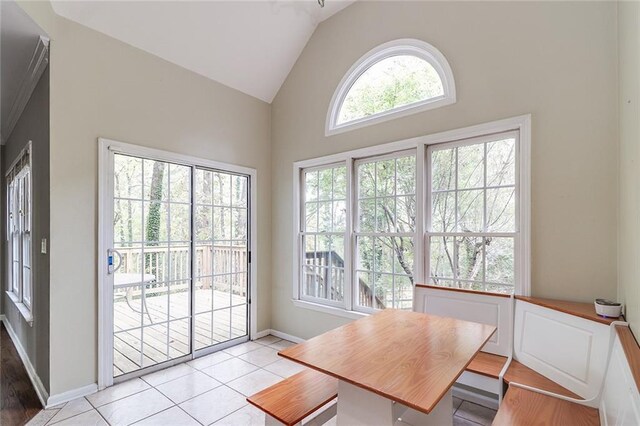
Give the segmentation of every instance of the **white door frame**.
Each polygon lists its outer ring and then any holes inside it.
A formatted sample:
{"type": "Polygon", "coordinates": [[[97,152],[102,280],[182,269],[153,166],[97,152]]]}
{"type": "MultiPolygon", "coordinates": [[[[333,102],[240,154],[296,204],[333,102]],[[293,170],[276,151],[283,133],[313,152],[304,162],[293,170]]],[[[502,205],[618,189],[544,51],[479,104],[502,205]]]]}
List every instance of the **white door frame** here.
{"type": "MultiPolygon", "coordinates": [[[[98,388],[102,389],[113,384],[113,290],[106,277],[107,265],[108,236],[112,224],[107,220],[113,208],[113,199],[109,199],[109,189],[113,184],[113,163],[109,161],[110,153],[124,154],[174,163],[213,169],[246,175],[250,177],[249,186],[250,205],[249,212],[249,229],[250,263],[249,278],[250,296],[248,301],[250,310],[249,339],[253,339],[257,332],[257,267],[259,257],[257,247],[257,173],[255,169],[136,145],[98,137],[99,150],[98,154],[99,168],[98,197],[98,310],[98,388]]],[[[197,351],[192,347],[191,359],[211,351],[201,350],[197,351]]]]}

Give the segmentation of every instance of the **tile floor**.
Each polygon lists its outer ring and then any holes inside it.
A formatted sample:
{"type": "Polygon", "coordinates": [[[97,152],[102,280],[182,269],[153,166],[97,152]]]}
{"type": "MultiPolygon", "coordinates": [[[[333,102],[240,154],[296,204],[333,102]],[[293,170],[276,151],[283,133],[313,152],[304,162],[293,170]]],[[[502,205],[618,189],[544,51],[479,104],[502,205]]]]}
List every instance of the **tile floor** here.
{"type": "MultiPolygon", "coordinates": [[[[139,425],[176,426],[221,425],[246,426],[264,425],[264,414],[246,402],[246,397],[302,370],[302,366],[277,356],[277,352],[293,343],[270,336],[252,342],[248,342],[192,361],[119,384],[92,395],[82,398],[42,411],[31,420],[29,426],[55,425],[60,426],[139,425]]],[[[490,425],[495,415],[495,411],[454,397],[454,426],[490,425]]]]}

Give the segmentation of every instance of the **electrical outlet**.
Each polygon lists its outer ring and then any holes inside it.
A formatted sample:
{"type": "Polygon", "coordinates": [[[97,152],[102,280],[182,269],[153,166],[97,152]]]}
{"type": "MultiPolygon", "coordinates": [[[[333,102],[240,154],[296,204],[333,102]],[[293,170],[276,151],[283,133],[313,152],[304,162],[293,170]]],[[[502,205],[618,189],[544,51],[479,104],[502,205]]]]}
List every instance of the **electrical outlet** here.
{"type": "Polygon", "coordinates": [[[41,254],[47,254],[47,239],[45,238],[44,237],[41,241],[41,254]]]}

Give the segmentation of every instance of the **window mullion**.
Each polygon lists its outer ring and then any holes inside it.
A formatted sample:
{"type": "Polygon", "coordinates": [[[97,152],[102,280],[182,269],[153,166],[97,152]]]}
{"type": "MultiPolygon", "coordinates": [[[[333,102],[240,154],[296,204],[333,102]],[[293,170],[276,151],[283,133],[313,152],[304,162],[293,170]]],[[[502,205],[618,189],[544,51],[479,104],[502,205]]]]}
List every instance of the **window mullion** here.
{"type": "Polygon", "coordinates": [[[417,148],[415,173],[416,181],[415,196],[416,216],[414,221],[415,225],[414,234],[414,283],[426,283],[426,277],[428,276],[429,258],[429,251],[425,243],[424,233],[425,231],[425,212],[430,211],[425,205],[425,171],[427,168],[425,164],[426,160],[425,152],[426,148],[424,144],[419,144],[417,148]]]}
{"type": "MultiPolygon", "coordinates": [[[[454,231],[458,232],[458,193],[459,195],[458,186],[458,148],[454,148],[455,156],[455,163],[454,165],[455,175],[454,183],[455,181],[454,192],[454,231]]],[[[453,247],[453,256],[452,273],[454,280],[454,285],[456,284],[459,277],[458,270],[458,248],[457,237],[452,237],[453,247]]]]}
{"type": "Polygon", "coordinates": [[[356,257],[356,243],[353,229],[355,225],[355,218],[357,214],[357,203],[355,199],[357,192],[354,187],[356,179],[354,179],[355,165],[351,158],[345,160],[346,174],[345,172],[346,181],[345,206],[346,207],[345,236],[344,240],[345,248],[344,298],[345,308],[348,310],[354,310],[354,301],[357,294],[354,290],[357,279],[354,264],[356,257]]]}

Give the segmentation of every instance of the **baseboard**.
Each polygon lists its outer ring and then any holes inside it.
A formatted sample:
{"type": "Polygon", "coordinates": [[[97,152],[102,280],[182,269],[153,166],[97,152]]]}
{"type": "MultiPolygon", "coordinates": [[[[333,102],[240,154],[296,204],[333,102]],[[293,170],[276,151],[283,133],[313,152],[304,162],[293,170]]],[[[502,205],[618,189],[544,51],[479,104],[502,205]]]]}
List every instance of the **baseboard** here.
{"type": "Polygon", "coordinates": [[[499,405],[497,397],[495,398],[458,386],[454,385],[452,389],[452,395],[455,397],[495,410],[499,409],[499,405]]]}
{"type": "Polygon", "coordinates": [[[305,341],[307,339],[303,339],[277,330],[271,329],[269,334],[282,339],[288,340],[295,343],[301,343],[305,341]]]}
{"type": "Polygon", "coordinates": [[[271,330],[270,329],[266,329],[266,330],[261,331],[254,334],[252,338],[252,340],[256,340],[267,336],[267,335],[271,334],[271,330]]]}
{"type": "Polygon", "coordinates": [[[29,359],[26,352],[5,315],[0,315],[0,319],[4,324],[26,370],[30,380],[43,407],[47,406],[47,402],[49,398],[48,392],[46,390],[29,359]]]}
{"type": "Polygon", "coordinates": [[[64,392],[50,396],[47,401],[46,408],[50,408],[57,405],[68,402],[72,400],[92,394],[97,392],[98,388],[97,384],[96,383],[74,389],[64,392]]]}

